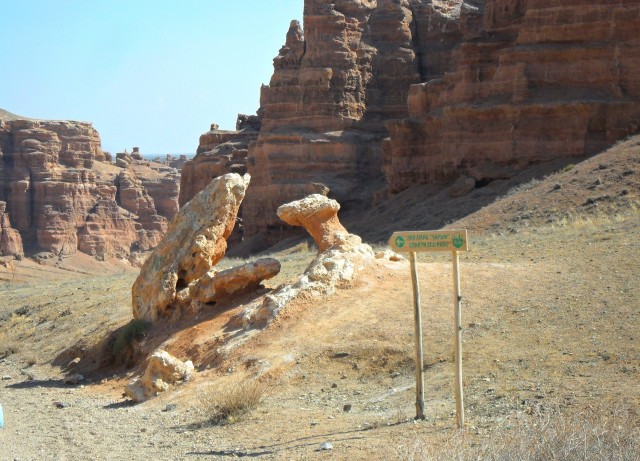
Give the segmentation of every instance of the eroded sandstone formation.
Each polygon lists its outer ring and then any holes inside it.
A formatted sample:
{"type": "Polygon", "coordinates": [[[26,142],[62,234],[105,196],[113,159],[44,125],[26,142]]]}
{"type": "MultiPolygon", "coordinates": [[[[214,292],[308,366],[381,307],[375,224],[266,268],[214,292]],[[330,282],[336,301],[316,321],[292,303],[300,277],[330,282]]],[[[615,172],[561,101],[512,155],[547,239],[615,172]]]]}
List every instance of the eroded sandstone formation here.
{"type": "Polygon", "coordinates": [[[417,183],[451,182],[463,174],[471,178],[480,186],[498,178],[505,178],[530,165],[564,157],[582,157],[599,152],[617,140],[638,131],[640,124],[640,87],[636,77],[640,72],[640,0],[576,0],[561,2],[545,0],[488,0],[470,9],[466,3],[460,11],[459,23],[469,25],[451,57],[456,67],[435,79],[411,86],[408,99],[409,117],[389,122],[390,140],[385,149],[384,169],[390,191],[397,192],[417,183]]]}
{"type": "MultiPolygon", "coordinates": [[[[462,194],[528,167],[560,158],[585,157],[640,129],[640,87],[634,77],[640,69],[639,20],[640,0],[572,0],[560,3],[545,0],[356,0],[304,0],[304,29],[295,21],[291,23],[284,44],[274,62],[274,72],[269,84],[262,87],[259,113],[262,123],[257,139],[249,144],[246,166],[253,179],[242,212],[246,237],[260,233],[270,244],[286,236],[290,229],[274,217],[278,205],[327,189],[346,208],[367,206],[375,194],[385,190],[394,193],[419,183],[452,183],[462,177],[454,194],[462,194]]],[[[196,175],[189,171],[182,178],[185,185],[196,175]]]]}
{"type": "Polygon", "coordinates": [[[353,281],[357,276],[374,258],[374,252],[368,244],[362,243],[362,239],[357,235],[349,233],[340,222],[337,216],[340,204],[322,195],[312,195],[303,199],[282,205],[278,210],[278,215],[291,225],[304,227],[313,237],[319,249],[318,254],[298,280],[291,284],[283,285],[260,300],[250,304],[232,320],[232,326],[239,328],[248,328],[263,327],[279,315],[286,306],[295,299],[303,296],[307,298],[331,295],[336,289],[353,281]]]}
{"type": "Polygon", "coordinates": [[[81,122],[16,119],[8,121],[0,121],[0,200],[6,203],[6,212],[11,218],[12,228],[17,231],[28,254],[44,251],[63,256],[80,251],[102,259],[116,256],[126,258],[133,252],[150,249],[155,246],[165,232],[168,220],[177,212],[178,184],[179,178],[176,170],[154,169],[139,155],[118,156],[119,166],[112,164],[107,153],[101,151],[99,133],[88,123],[81,122]]]}
{"type": "Polygon", "coordinates": [[[323,252],[336,245],[343,245],[349,234],[339,220],[338,213],[340,206],[337,201],[330,199],[325,196],[318,194],[313,194],[301,200],[293,202],[280,206],[277,211],[278,217],[288,224],[294,226],[299,226],[305,228],[313,238],[319,253],[323,252]]]}
{"type": "Polygon", "coordinates": [[[132,298],[133,314],[135,318],[154,322],[160,318],[180,318],[184,310],[193,309],[191,291],[202,291],[198,283],[224,255],[227,247],[227,239],[233,230],[240,205],[245,195],[250,179],[249,175],[241,176],[233,172],[216,178],[181,209],[170,223],[166,234],[144,264],[132,288],[132,298]]]}
{"type": "Polygon", "coordinates": [[[243,264],[226,270],[218,272],[214,270],[210,270],[194,283],[190,290],[189,296],[193,302],[203,303],[205,304],[229,299],[233,297],[254,291],[259,287],[262,281],[269,279],[277,275],[280,271],[281,265],[278,260],[271,258],[267,258],[243,264]]]}
{"type": "Polygon", "coordinates": [[[249,148],[248,169],[254,179],[243,210],[247,235],[262,232],[268,242],[283,237],[283,225],[275,216],[276,209],[282,204],[318,192],[319,185],[329,188],[332,196],[346,206],[364,201],[371,195],[376,179],[380,179],[381,141],[387,134],[383,124],[386,119],[407,116],[406,101],[409,85],[420,81],[420,65],[414,49],[411,29],[413,14],[408,1],[383,0],[376,2],[306,0],[304,8],[304,33],[297,20],[291,23],[284,45],[274,60],[274,73],[268,86],[262,86],[260,114],[263,119],[258,141],[249,148]]]}
{"type": "Polygon", "coordinates": [[[257,139],[261,124],[260,117],[239,114],[235,131],[220,130],[217,124],[212,124],[210,131],[201,135],[195,157],[185,163],[182,169],[180,188],[179,205],[183,206],[210,183],[213,178],[229,173],[237,173],[243,176],[247,171],[247,155],[250,143],[257,139]]]}
{"type": "Polygon", "coordinates": [[[21,237],[19,232],[11,227],[9,215],[6,211],[6,203],[1,201],[0,202],[0,256],[15,256],[19,257],[24,255],[24,251],[21,237]]]}

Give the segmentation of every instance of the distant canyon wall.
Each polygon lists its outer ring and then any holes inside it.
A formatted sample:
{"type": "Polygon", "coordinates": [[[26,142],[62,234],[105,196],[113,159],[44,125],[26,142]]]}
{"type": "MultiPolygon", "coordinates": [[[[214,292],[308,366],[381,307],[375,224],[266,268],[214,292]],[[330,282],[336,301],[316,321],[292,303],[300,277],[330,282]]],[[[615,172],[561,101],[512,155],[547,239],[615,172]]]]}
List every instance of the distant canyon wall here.
{"type": "Polygon", "coordinates": [[[2,220],[2,232],[0,250],[1,254],[31,254],[44,251],[64,256],[73,254],[79,251],[103,259],[116,256],[126,258],[133,252],[151,249],[159,242],[167,228],[167,222],[178,210],[179,175],[176,170],[147,162],[129,155],[118,154],[117,166],[111,163],[101,148],[99,134],[90,123],[63,121],[22,120],[0,121],[0,216],[2,220]]]}
{"type": "Polygon", "coordinates": [[[201,190],[223,164],[247,169],[253,178],[242,208],[246,236],[260,233],[273,243],[290,231],[274,214],[279,205],[314,192],[327,192],[347,208],[367,206],[380,191],[395,193],[419,183],[451,183],[461,176],[470,176],[479,187],[497,178],[507,178],[526,167],[562,157],[585,157],[640,129],[640,0],[571,0],[559,3],[549,0],[340,0],[304,0],[304,28],[292,21],[284,44],[274,61],[274,72],[269,84],[262,87],[259,111],[261,127],[242,142],[247,162],[233,163],[236,132],[214,133],[202,135],[228,150],[227,159],[205,169],[184,170],[182,189],[201,190]]]}

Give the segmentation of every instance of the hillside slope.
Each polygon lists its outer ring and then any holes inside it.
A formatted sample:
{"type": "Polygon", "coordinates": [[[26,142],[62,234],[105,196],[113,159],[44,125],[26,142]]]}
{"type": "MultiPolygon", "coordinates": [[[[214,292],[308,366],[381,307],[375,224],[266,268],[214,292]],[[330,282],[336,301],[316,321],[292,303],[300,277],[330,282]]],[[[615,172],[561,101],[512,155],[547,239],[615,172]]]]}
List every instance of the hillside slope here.
{"type": "Polygon", "coordinates": [[[0,120],[6,121],[22,119],[28,119],[25,117],[23,117],[12,113],[7,111],[7,110],[0,108],[0,120]]]}

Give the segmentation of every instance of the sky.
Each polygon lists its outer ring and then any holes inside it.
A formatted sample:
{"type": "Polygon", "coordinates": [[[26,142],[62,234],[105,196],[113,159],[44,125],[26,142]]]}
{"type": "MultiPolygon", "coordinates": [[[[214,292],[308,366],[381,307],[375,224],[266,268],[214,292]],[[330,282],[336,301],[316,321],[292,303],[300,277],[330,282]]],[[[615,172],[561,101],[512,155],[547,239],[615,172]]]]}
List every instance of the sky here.
{"type": "Polygon", "coordinates": [[[209,130],[211,123],[218,123],[221,129],[235,129],[237,114],[255,114],[259,106],[260,86],[268,83],[273,72],[273,59],[285,41],[290,21],[296,19],[302,23],[303,0],[0,0],[0,107],[13,113],[33,118],[89,121],[100,133],[103,149],[114,154],[138,146],[142,154],[155,155],[195,153],[200,135],[209,130]]]}

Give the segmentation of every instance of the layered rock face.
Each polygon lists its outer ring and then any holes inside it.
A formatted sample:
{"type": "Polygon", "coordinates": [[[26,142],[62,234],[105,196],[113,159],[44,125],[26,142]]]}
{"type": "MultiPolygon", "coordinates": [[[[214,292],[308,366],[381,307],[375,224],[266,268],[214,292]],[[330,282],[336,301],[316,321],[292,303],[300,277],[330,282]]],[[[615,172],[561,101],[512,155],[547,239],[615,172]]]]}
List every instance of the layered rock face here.
{"type": "MultiPolygon", "coordinates": [[[[458,19],[461,2],[439,2],[412,0],[348,1],[306,0],[304,7],[304,32],[297,20],[291,23],[285,42],[274,62],[274,73],[269,84],[262,87],[259,114],[262,123],[257,139],[250,141],[246,166],[253,179],[241,212],[244,221],[245,237],[260,233],[269,244],[286,236],[292,230],[276,217],[276,210],[281,204],[317,193],[328,193],[341,202],[346,209],[366,203],[376,189],[382,187],[382,141],[389,135],[384,125],[388,119],[405,118],[408,114],[406,102],[410,86],[434,75],[440,75],[451,67],[450,52],[463,35],[458,19]]],[[[181,205],[214,176],[229,171],[230,164],[239,169],[231,160],[238,157],[226,142],[237,134],[213,130],[201,137],[199,150],[211,151],[183,169],[181,205]],[[230,153],[223,161],[214,151],[224,147],[230,153]]]]}
{"type": "Polygon", "coordinates": [[[6,211],[6,202],[0,202],[0,256],[15,256],[19,257],[24,255],[24,251],[21,237],[19,232],[11,227],[9,215],[6,211]]]}
{"type": "MultiPolygon", "coordinates": [[[[406,101],[410,84],[421,82],[422,62],[428,62],[429,51],[418,57],[415,51],[415,17],[409,0],[349,1],[307,0],[304,7],[304,33],[296,21],[292,22],[283,47],[274,61],[274,73],[268,86],[263,86],[261,93],[262,128],[257,141],[249,150],[248,169],[254,179],[246,199],[243,213],[247,235],[263,231],[268,241],[278,240],[284,230],[275,213],[278,206],[289,201],[299,199],[328,187],[331,194],[347,208],[355,203],[362,204],[371,195],[376,179],[380,179],[381,141],[387,136],[384,120],[407,116],[406,101]]],[[[443,44],[438,54],[444,53],[448,45],[443,44]]],[[[440,27],[436,20],[433,27],[440,27]]]]}
{"type": "Polygon", "coordinates": [[[220,130],[217,124],[212,124],[210,131],[201,135],[195,157],[184,164],[181,175],[179,206],[183,206],[210,183],[213,178],[229,173],[235,173],[243,175],[247,172],[247,157],[249,145],[257,139],[261,124],[261,119],[257,116],[251,116],[239,114],[236,125],[236,131],[220,130]]]}
{"type": "Polygon", "coordinates": [[[59,255],[70,255],[80,251],[102,259],[115,256],[126,257],[133,251],[150,249],[157,244],[166,229],[168,220],[177,212],[178,184],[179,178],[176,170],[164,171],[151,169],[148,162],[133,158],[122,160],[119,168],[108,161],[108,155],[101,150],[98,132],[89,123],[62,121],[18,120],[0,122],[0,200],[7,203],[4,213],[10,215],[13,228],[18,231],[27,253],[46,251],[59,255]]]}
{"type": "MultiPolygon", "coordinates": [[[[418,183],[452,183],[459,180],[455,193],[462,195],[495,179],[508,178],[533,164],[590,155],[639,130],[640,122],[640,38],[640,0],[572,0],[561,2],[546,0],[304,0],[304,29],[295,21],[291,23],[284,45],[274,60],[274,72],[269,84],[262,87],[259,114],[263,122],[256,140],[249,143],[246,167],[253,179],[241,212],[247,237],[261,232],[268,244],[287,236],[291,229],[276,218],[277,206],[316,193],[327,193],[342,203],[344,209],[367,206],[376,192],[385,189],[393,194],[418,183]]],[[[229,161],[217,161],[199,179],[197,171],[184,172],[183,188],[196,183],[195,191],[212,176],[242,166],[229,161]]],[[[212,130],[211,141],[201,140],[201,145],[223,146],[225,139],[212,130]]]]}
{"type": "Polygon", "coordinates": [[[460,19],[465,35],[453,54],[455,69],[439,78],[411,86],[408,97],[409,117],[389,123],[390,141],[385,147],[384,169],[390,191],[397,192],[417,183],[448,182],[466,174],[480,184],[499,178],[507,178],[520,168],[560,157],[584,156],[598,152],[617,140],[637,131],[640,125],[640,86],[636,77],[640,72],[640,1],[616,0],[612,1],[580,0],[553,2],[546,0],[489,0],[477,3],[480,8],[463,5],[460,19]]]}

